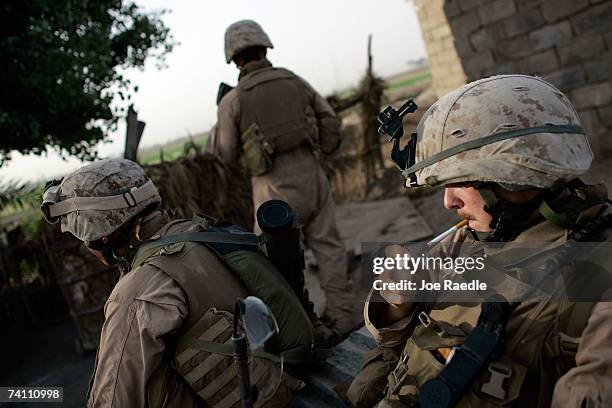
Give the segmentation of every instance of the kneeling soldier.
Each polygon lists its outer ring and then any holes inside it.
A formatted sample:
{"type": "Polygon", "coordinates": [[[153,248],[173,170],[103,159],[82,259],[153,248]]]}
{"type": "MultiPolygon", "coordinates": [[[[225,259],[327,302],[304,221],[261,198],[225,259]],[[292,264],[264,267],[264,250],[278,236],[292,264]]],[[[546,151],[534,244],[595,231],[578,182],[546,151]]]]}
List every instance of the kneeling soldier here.
{"type": "Polygon", "coordinates": [[[202,218],[171,221],[168,215],[160,209],[161,199],[156,187],[139,165],[123,158],[95,162],[83,167],[59,182],[50,183],[44,194],[41,208],[48,222],[60,222],[62,231],[74,234],[102,263],[118,265],[121,275],[104,308],[105,318],[87,403],[87,407],[175,407],[208,406],[231,407],[241,405],[237,378],[231,355],[232,312],[237,298],[255,294],[268,303],[278,322],[280,333],[265,344],[267,353],[253,354],[250,359],[251,382],[258,387],[259,397],[255,406],[287,406],[293,392],[301,387],[301,382],[285,373],[279,386],[280,371],[279,356],[283,356],[285,364],[297,363],[309,357],[313,343],[312,327],[298,300],[280,274],[258,250],[257,237],[233,227],[214,227],[202,218]]]}

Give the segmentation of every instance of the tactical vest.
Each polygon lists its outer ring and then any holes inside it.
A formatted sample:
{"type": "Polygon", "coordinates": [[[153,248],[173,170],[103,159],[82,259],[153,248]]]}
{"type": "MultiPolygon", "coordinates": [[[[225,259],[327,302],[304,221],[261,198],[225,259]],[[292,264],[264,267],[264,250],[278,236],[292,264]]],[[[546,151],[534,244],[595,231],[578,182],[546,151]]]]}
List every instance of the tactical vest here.
{"type": "Polygon", "coordinates": [[[301,80],[290,71],[282,68],[266,67],[254,71],[241,78],[236,88],[240,105],[239,127],[241,136],[242,150],[240,157],[240,163],[248,171],[251,176],[259,176],[271,171],[274,155],[286,152],[305,146],[311,147],[315,145],[318,138],[317,120],[304,86],[301,80]]]}
{"type": "MultiPolygon", "coordinates": [[[[484,368],[462,397],[456,407],[490,407],[507,406],[546,407],[550,406],[553,390],[558,379],[576,364],[575,359],[581,336],[595,302],[545,301],[538,302],[524,302],[512,313],[506,328],[506,340],[501,356],[484,368]]],[[[420,388],[431,379],[437,378],[445,366],[444,362],[449,356],[440,354],[441,350],[450,350],[463,344],[468,334],[476,324],[481,310],[479,306],[454,305],[439,309],[435,307],[417,313],[413,318],[419,321],[404,347],[397,365],[388,377],[386,399],[400,401],[408,406],[418,406],[418,396],[420,388]]],[[[609,243],[612,237],[608,232],[604,240],[609,243]]]]}
{"type": "Polygon", "coordinates": [[[281,363],[297,363],[309,358],[313,340],[312,329],[309,319],[289,286],[272,264],[260,253],[247,247],[257,246],[257,239],[253,234],[203,231],[201,226],[185,220],[178,220],[168,224],[146,243],[141,248],[134,258],[132,268],[147,264],[157,267],[173,278],[185,292],[189,306],[189,314],[179,336],[174,343],[170,369],[167,365],[161,366],[148,385],[149,404],[153,407],[162,407],[168,399],[167,384],[173,373],[177,372],[197,395],[213,407],[240,407],[240,398],[231,343],[233,316],[228,310],[233,310],[236,297],[258,296],[268,304],[278,322],[280,333],[269,341],[270,352],[262,351],[254,353],[248,358],[252,384],[257,386],[259,397],[255,406],[264,406],[279,394],[289,398],[293,391],[302,384],[285,373],[281,384],[281,363]]]}

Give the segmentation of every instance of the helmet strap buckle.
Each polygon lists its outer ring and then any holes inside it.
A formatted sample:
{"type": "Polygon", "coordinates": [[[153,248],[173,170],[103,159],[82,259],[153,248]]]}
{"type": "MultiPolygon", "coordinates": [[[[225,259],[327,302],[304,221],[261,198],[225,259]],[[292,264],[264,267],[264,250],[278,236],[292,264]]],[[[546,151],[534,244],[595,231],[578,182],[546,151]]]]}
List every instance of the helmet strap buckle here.
{"type": "Polygon", "coordinates": [[[138,203],[131,191],[128,191],[122,195],[129,209],[130,208],[135,207],[138,203]],[[129,196],[129,200],[128,198],[129,196]]]}

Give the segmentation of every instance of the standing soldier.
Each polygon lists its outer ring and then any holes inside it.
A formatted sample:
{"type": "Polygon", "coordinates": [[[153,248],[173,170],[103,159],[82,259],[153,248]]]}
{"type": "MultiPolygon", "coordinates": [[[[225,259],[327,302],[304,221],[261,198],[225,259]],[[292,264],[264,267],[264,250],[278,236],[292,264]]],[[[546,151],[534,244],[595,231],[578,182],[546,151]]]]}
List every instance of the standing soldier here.
{"type": "MultiPolygon", "coordinates": [[[[313,340],[308,318],[291,289],[257,250],[258,240],[253,234],[211,226],[201,218],[171,221],[167,213],[159,209],[161,201],[157,188],[136,163],[122,158],[99,161],[83,167],[59,182],[52,183],[45,191],[41,208],[48,222],[60,222],[62,231],[71,233],[105,264],[116,264],[122,274],[104,306],[105,319],[88,396],[87,407],[179,407],[240,406],[240,398],[230,344],[232,329],[231,313],[237,297],[243,298],[250,294],[258,296],[269,287],[274,287],[273,299],[282,300],[273,309],[280,331],[275,341],[279,351],[292,350],[295,362],[309,356],[313,340]],[[232,261],[233,257],[247,269],[249,279],[244,279],[232,261]]],[[[286,373],[281,376],[278,365],[266,359],[252,357],[250,362],[251,380],[258,387],[259,395],[256,406],[288,406],[292,394],[302,383],[286,373]]]]}
{"type": "MultiPolygon", "coordinates": [[[[359,407],[449,407],[522,406],[529,407],[612,407],[612,304],[600,300],[609,299],[610,287],[606,282],[589,303],[566,298],[516,301],[506,308],[502,302],[498,308],[485,304],[436,301],[418,302],[410,291],[373,290],[363,311],[366,324],[379,346],[352,384],[348,394],[353,405],[359,407]]],[[[459,258],[480,242],[552,243],[566,249],[575,248],[578,241],[604,242],[591,245],[589,257],[609,249],[612,221],[604,185],[586,185],[576,178],[589,169],[593,156],[586,136],[575,110],[564,94],[542,79],[523,75],[504,75],[484,79],[468,84],[444,96],[425,113],[408,148],[394,157],[410,185],[445,186],[444,206],[469,222],[466,226],[431,249],[427,256],[459,258]]],[[[510,244],[498,247],[496,262],[505,258],[518,268],[528,266],[537,259],[542,260],[548,277],[557,285],[566,277],[587,275],[591,273],[546,252],[537,253],[531,258],[516,259],[525,252],[511,252],[510,244]]],[[[415,274],[435,281],[439,276],[431,269],[415,274]]],[[[506,275],[498,284],[518,282],[511,276],[522,276],[520,268],[515,275],[506,275]]],[[[384,278],[391,282],[398,281],[395,269],[384,278]]],[[[406,252],[401,247],[389,248],[390,254],[406,252]]],[[[526,281],[535,278],[524,269],[526,281]]],[[[487,274],[494,266],[487,262],[487,274]]]]}
{"type": "Polygon", "coordinates": [[[300,217],[305,240],[317,259],[322,284],[327,300],[324,317],[340,337],[346,335],[354,326],[352,314],[354,300],[347,276],[347,262],[346,253],[335,223],[334,206],[329,183],[313,152],[318,151],[328,155],[336,150],[340,143],[339,122],[332,108],[309,84],[289,70],[274,67],[266,58],[266,49],[273,47],[267,35],[255,21],[243,20],[228,26],[225,35],[225,54],[227,63],[234,62],[240,71],[237,87],[226,94],[220,102],[213,150],[229,163],[239,162],[251,177],[255,211],[263,202],[272,199],[280,199],[288,203],[300,217]]]}

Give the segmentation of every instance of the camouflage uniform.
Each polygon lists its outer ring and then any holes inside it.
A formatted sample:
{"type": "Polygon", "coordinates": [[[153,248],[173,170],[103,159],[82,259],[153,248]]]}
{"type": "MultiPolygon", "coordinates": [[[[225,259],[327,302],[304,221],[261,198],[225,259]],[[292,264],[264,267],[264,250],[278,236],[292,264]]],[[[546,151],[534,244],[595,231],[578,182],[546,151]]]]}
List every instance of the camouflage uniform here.
{"type": "MultiPolygon", "coordinates": [[[[577,115],[567,98],[551,85],[540,79],[521,75],[509,75],[489,78],[470,83],[444,96],[425,113],[417,129],[416,160],[401,169],[411,185],[440,185],[463,182],[477,182],[484,198],[487,187],[494,183],[508,190],[517,191],[537,187],[549,191],[558,190],[559,194],[547,204],[552,208],[569,195],[565,186],[589,168],[593,156],[577,115]]],[[[466,407],[505,406],[603,407],[612,405],[612,349],[608,340],[612,332],[612,303],[585,304],[568,302],[524,301],[510,314],[505,333],[506,342],[501,356],[481,372],[461,398],[457,406],[466,407]],[[493,393],[485,385],[497,374],[502,375],[501,392],[493,393]]],[[[417,406],[419,391],[427,381],[437,377],[445,366],[432,352],[459,346],[476,325],[480,314],[480,305],[454,303],[404,304],[412,312],[391,324],[380,319],[379,310],[386,309],[386,301],[397,300],[398,293],[372,292],[364,308],[364,319],[378,346],[350,387],[349,396],[353,405],[385,407],[417,406]],[[447,336],[433,335],[417,315],[424,310],[431,320],[452,328],[447,336]]],[[[506,241],[563,243],[582,225],[609,212],[605,203],[607,195],[603,187],[583,186],[584,191],[598,192],[600,199],[574,214],[575,227],[559,225],[558,220],[535,208],[525,210],[521,217],[529,223],[518,225],[518,217],[506,224],[506,241]]],[[[488,239],[486,234],[480,236],[464,228],[431,249],[430,256],[461,256],[461,249],[476,239],[488,239]]],[[[495,222],[494,200],[489,196],[485,210],[491,212],[495,222]]],[[[602,299],[609,299],[612,290],[607,286],[602,288],[602,299]]],[[[610,241],[612,236],[609,231],[597,240],[610,241]]]]}
{"type": "MultiPolygon", "coordinates": [[[[352,290],[348,283],[346,253],[335,223],[334,205],[329,182],[312,150],[319,150],[329,154],[339,146],[339,124],[333,109],[308,83],[290,71],[274,67],[266,59],[250,62],[241,68],[238,86],[226,94],[220,102],[214,138],[208,146],[229,163],[241,162],[247,170],[251,168],[254,211],[267,200],[280,199],[288,203],[299,216],[307,246],[313,251],[318,263],[322,287],[325,291],[327,301],[325,315],[336,322],[335,328],[342,336],[354,326],[352,315],[353,305],[352,290]],[[250,160],[253,156],[249,136],[254,132],[263,137],[272,148],[250,160]],[[257,166],[262,160],[269,161],[268,166],[261,168],[257,166]]],[[[268,37],[256,23],[247,20],[233,24],[226,32],[226,61],[230,62],[234,55],[248,47],[257,46],[272,47],[268,37]]],[[[255,221],[254,230],[259,233],[259,227],[255,221]]]]}
{"type": "MultiPolygon", "coordinates": [[[[237,297],[246,297],[248,293],[244,285],[222,260],[206,246],[190,242],[182,242],[164,247],[145,262],[132,268],[131,264],[141,243],[161,235],[199,230],[199,225],[187,220],[171,221],[166,213],[155,209],[161,201],[156,188],[137,164],[123,159],[102,160],[83,167],[45,191],[42,208],[44,216],[51,222],[61,221],[62,231],[71,233],[89,246],[104,237],[108,237],[128,222],[135,222],[134,236],[124,244],[125,256],[112,255],[120,259],[121,277],[104,306],[105,321],[102,330],[87,402],[87,407],[202,407],[203,401],[188,384],[194,382],[194,372],[200,370],[195,380],[212,377],[225,378],[224,383],[214,380],[202,383],[196,391],[211,407],[220,402],[220,396],[225,397],[223,406],[239,406],[238,393],[227,396],[223,391],[231,391],[230,380],[235,379],[234,367],[215,373],[215,364],[205,372],[193,359],[194,353],[183,361],[198,369],[183,377],[177,374],[176,365],[171,366],[174,350],[169,344],[196,325],[202,326],[201,318],[212,308],[221,311],[232,311],[237,297]]],[[[292,392],[302,384],[285,373],[280,386],[276,388],[280,374],[276,365],[271,362],[258,370],[267,372],[266,385],[261,388],[257,406],[285,406],[290,402],[292,392]]]]}

